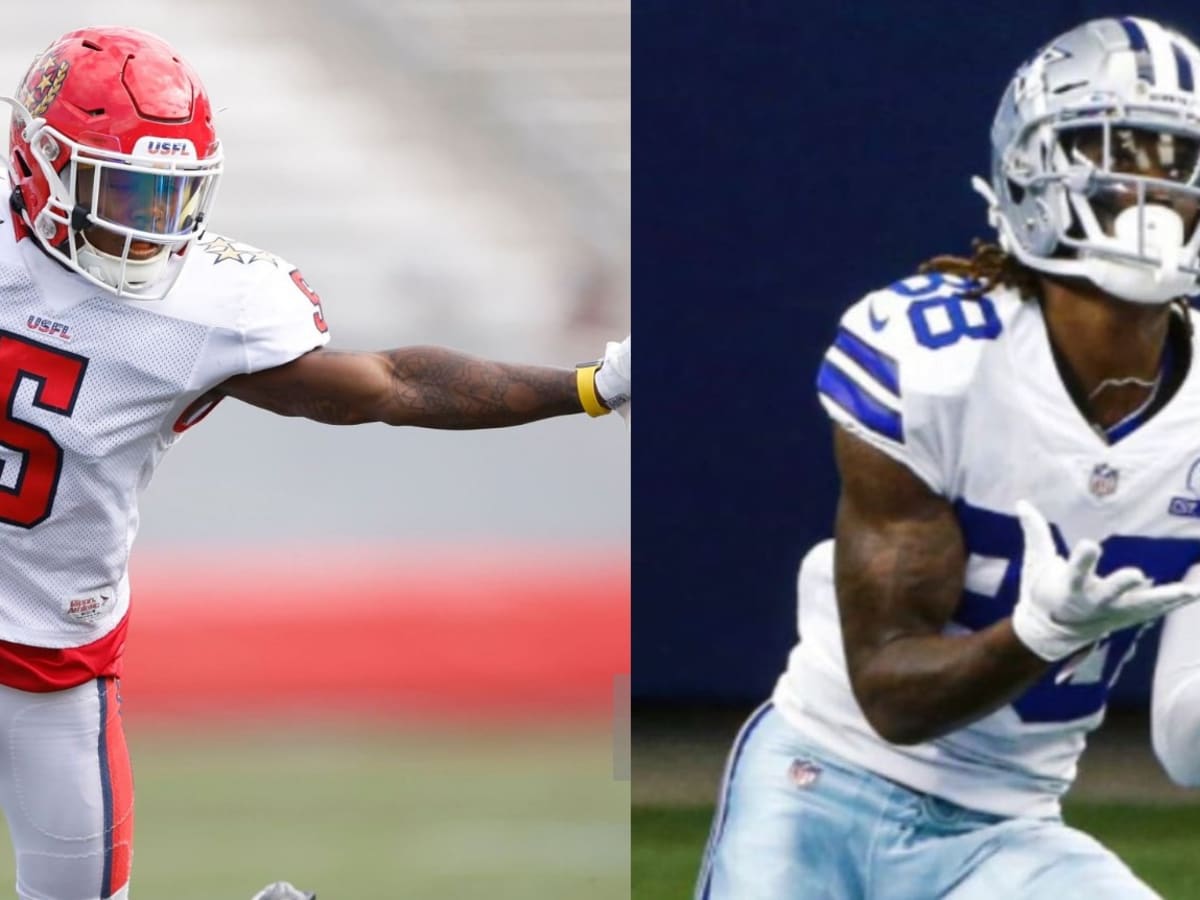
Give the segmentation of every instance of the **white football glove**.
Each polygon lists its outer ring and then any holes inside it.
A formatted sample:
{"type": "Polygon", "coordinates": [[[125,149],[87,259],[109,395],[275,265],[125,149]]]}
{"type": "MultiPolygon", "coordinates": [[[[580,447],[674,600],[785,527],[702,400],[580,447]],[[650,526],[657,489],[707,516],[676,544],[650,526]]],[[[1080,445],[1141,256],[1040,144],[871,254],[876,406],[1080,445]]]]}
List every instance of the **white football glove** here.
{"type": "Polygon", "coordinates": [[[1156,586],[1138,567],[1124,567],[1102,577],[1094,572],[1101,552],[1096,541],[1079,540],[1066,560],[1058,555],[1048,523],[1028,501],[1022,500],[1015,505],[1024,537],[1025,552],[1020,575],[1019,597],[1012,616],[1012,626],[1018,638],[1038,656],[1050,662],[1066,658],[1112,632],[1154,619],[1177,607],[1200,599],[1200,584],[1180,582],[1156,586]]]}
{"type": "Polygon", "coordinates": [[[600,397],[609,408],[617,411],[628,424],[631,413],[631,335],[621,342],[608,342],[601,366],[595,376],[595,387],[600,397]]]}

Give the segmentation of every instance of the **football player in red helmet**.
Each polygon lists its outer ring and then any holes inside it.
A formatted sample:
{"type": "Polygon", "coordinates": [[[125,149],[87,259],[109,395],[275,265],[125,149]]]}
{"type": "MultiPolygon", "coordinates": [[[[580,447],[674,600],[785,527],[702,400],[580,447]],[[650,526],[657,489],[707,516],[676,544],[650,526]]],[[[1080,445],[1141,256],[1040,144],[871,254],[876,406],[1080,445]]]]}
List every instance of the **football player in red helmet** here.
{"type": "Polygon", "coordinates": [[[11,129],[10,158],[13,209],[50,255],[91,282],[126,297],[155,300],[165,296],[180,273],[187,249],[203,229],[223,163],[208,96],[193,69],[162,39],[130,28],[80,30],[63,36],[34,61],[20,87],[11,129]]]}
{"type": "Polygon", "coordinates": [[[572,370],[499,363],[436,347],[409,347],[377,352],[332,352],[321,301],[294,265],[206,230],[223,162],[208,96],[194,70],[162,39],[131,28],[87,28],[60,37],[36,58],[9,103],[14,109],[7,186],[13,225],[0,227],[0,559],[0,736],[10,758],[0,769],[0,799],[15,847],[21,897],[127,898],[132,850],[133,794],[117,694],[129,609],[128,555],[137,526],[137,496],[166,450],[223,397],[233,397],[276,413],[334,424],[373,422],[451,429],[506,427],[558,415],[629,410],[630,341],[609,343],[604,358],[572,370]]]}

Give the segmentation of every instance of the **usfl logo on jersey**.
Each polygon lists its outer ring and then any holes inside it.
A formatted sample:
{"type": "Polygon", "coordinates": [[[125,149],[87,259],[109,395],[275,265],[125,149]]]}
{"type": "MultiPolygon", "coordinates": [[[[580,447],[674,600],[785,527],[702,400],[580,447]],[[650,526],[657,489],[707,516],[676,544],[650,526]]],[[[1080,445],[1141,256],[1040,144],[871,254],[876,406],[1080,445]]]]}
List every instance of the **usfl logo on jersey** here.
{"type": "Polygon", "coordinates": [[[1176,516],[1200,518],[1200,459],[1196,459],[1189,469],[1186,480],[1186,488],[1192,497],[1176,496],[1171,498],[1168,508],[1169,514],[1176,516]]]}

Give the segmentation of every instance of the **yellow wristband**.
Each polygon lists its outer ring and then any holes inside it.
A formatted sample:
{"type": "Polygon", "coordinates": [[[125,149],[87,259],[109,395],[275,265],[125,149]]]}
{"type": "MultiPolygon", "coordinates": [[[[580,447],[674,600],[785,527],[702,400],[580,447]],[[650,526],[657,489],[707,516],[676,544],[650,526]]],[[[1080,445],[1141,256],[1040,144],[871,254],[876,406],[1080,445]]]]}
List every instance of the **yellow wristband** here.
{"type": "Polygon", "coordinates": [[[589,416],[596,417],[609,414],[611,410],[602,404],[595,388],[595,373],[600,367],[600,363],[587,363],[576,368],[578,395],[584,410],[589,416]]]}

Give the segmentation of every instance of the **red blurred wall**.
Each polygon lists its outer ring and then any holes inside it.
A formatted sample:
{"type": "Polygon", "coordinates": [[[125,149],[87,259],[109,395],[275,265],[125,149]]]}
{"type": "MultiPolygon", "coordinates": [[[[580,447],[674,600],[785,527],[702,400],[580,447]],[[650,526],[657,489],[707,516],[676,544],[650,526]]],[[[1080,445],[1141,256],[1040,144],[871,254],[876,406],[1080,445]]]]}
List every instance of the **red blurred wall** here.
{"type": "Polygon", "coordinates": [[[612,711],[613,676],[629,672],[630,582],[626,548],[498,547],[335,547],[308,545],[260,550],[150,551],[136,553],[132,566],[133,604],[122,691],[127,712],[138,720],[215,715],[244,717],[345,715],[455,719],[606,716],[612,711]]]}

